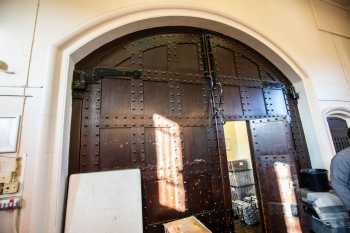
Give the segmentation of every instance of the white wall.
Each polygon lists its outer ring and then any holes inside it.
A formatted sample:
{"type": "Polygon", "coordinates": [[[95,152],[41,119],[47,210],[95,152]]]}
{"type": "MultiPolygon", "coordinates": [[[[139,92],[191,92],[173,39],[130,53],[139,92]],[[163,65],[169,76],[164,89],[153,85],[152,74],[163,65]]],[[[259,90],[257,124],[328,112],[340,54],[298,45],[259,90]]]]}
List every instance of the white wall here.
{"type": "MultiPolygon", "coordinates": [[[[214,14],[228,20],[236,21],[255,32],[284,54],[286,59],[290,59],[304,79],[295,85],[298,90],[306,90],[301,97],[301,113],[309,147],[313,166],[327,168],[333,152],[322,113],[326,110],[336,106],[350,108],[350,23],[348,10],[322,0],[227,0],[207,1],[185,0],[101,0],[97,1],[87,0],[34,0],[2,0],[0,4],[0,59],[8,63],[10,71],[16,72],[12,75],[0,73],[0,114],[18,114],[23,116],[20,141],[18,152],[10,155],[15,156],[27,155],[24,193],[25,205],[20,214],[20,233],[47,233],[48,214],[54,207],[46,205],[49,197],[44,194],[53,178],[48,175],[50,170],[54,169],[56,165],[51,162],[59,155],[46,145],[57,141],[54,132],[44,132],[45,128],[56,124],[63,119],[50,112],[63,100],[48,101],[59,94],[59,88],[65,84],[53,79],[56,66],[66,65],[57,62],[64,54],[54,52],[67,44],[72,43],[83,33],[95,33],[95,28],[103,28],[105,22],[121,18],[128,13],[153,9],[168,9],[170,16],[173,9],[186,14],[187,9],[214,14]],[[311,115],[307,112],[312,108],[311,115]]],[[[0,233],[12,232],[3,226],[9,226],[8,222],[14,219],[17,215],[0,212],[0,233]]],[[[60,220],[56,219],[51,225],[60,225],[60,220]]]]}

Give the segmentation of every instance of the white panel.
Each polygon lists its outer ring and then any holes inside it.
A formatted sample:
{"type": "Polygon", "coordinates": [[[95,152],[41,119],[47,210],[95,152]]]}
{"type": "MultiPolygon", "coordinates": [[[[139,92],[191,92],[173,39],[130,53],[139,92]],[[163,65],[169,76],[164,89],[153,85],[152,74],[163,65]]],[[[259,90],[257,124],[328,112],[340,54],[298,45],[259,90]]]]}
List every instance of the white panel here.
{"type": "Polygon", "coordinates": [[[350,39],[334,35],[334,37],[333,35],[336,50],[339,57],[339,59],[343,68],[344,73],[346,77],[348,83],[350,84],[350,39]]]}
{"type": "Polygon", "coordinates": [[[312,3],[316,21],[319,29],[347,37],[350,37],[350,29],[349,25],[350,17],[350,11],[343,8],[330,3],[326,1],[318,0],[312,0],[312,3]]]}
{"type": "Polygon", "coordinates": [[[36,10],[38,0],[2,0],[0,6],[0,14],[1,18],[0,23],[0,60],[8,64],[8,71],[14,74],[8,74],[4,72],[0,72],[0,86],[25,86],[30,58],[31,47],[33,38],[36,10]]]}
{"type": "Polygon", "coordinates": [[[19,124],[19,117],[0,117],[0,133],[1,131],[0,138],[0,153],[11,153],[16,152],[19,124]]]}
{"type": "Polygon", "coordinates": [[[68,197],[65,233],[109,233],[113,232],[124,233],[143,233],[142,217],[141,177],[139,169],[124,170],[103,172],[76,174],[70,177],[68,197]]]}
{"type": "Polygon", "coordinates": [[[24,88],[22,87],[1,87],[0,85],[0,96],[24,96],[24,88]]]}

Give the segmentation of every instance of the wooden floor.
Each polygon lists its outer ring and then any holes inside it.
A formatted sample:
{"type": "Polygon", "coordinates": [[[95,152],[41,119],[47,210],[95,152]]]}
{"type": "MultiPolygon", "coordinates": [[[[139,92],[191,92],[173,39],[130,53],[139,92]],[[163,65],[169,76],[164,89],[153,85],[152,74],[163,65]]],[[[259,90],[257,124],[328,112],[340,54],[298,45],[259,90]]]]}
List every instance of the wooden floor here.
{"type": "Polygon", "coordinates": [[[260,225],[250,226],[245,225],[240,223],[239,220],[236,220],[235,223],[235,233],[262,233],[261,228],[260,230],[260,225]]]}

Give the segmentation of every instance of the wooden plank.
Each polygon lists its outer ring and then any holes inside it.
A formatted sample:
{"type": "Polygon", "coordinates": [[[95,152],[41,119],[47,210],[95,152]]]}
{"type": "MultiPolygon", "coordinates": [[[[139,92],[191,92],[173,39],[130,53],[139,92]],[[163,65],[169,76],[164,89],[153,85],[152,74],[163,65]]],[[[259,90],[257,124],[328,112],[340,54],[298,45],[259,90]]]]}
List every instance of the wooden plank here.
{"type": "Polygon", "coordinates": [[[131,156],[131,144],[130,133],[131,133],[129,128],[116,128],[112,129],[100,129],[100,149],[101,155],[100,162],[100,166],[102,170],[133,167],[133,162],[131,156]]]}
{"type": "Polygon", "coordinates": [[[131,107],[130,98],[130,93],[131,87],[130,80],[122,79],[109,79],[107,78],[102,80],[102,93],[101,100],[103,104],[101,106],[101,115],[103,118],[108,117],[112,117],[121,114],[126,115],[130,113],[130,105],[131,107]]]}
{"type": "Polygon", "coordinates": [[[298,174],[296,168],[297,166],[294,154],[293,142],[291,136],[290,128],[287,122],[284,118],[274,118],[272,119],[263,119],[250,121],[249,127],[251,131],[251,135],[253,156],[253,164],[256,172],[260,201],[261,211],[266,232],[281,233],[296,232],[301,232],[301,222],[297,214],[298,196],[298,174]]]}
{"type": "Polygon", "coordinates": [[[242,116],[243,114],[242,105],[239,87],[233,86],[224,86],[223,90],[224,94],[224,103],[223,107],[225,116],[242,116]]]}
{"type": "Polygon", "coordinates": [[[71,131],[70,135],[71,139],[70,144],[70,149],[69,154],[70,152],[69,161],[69,174],[71,174],[78,173],[80,169],[79,170],[80,164],[80,148],[81,136],[82,106],[83,104],[81,99],[73,99],[72,106],[72,110],[71,131]]]}
{"type": "Polygon", "coordinates": [[[190,217],[178,220],[165,224],[164,223],[165,232],[168,233],[211,233],[211,231],[204,226],[198,219],[192,216],[193,217],[190,217]]]}

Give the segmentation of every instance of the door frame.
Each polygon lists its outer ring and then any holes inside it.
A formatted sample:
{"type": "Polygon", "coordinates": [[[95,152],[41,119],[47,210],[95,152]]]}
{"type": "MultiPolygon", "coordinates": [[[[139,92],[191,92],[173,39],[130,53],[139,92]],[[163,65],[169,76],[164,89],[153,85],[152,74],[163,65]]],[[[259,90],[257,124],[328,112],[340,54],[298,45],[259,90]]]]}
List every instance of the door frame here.
{"type": "Polygon", "coordinates": [[[65,190],[67,183],[69,152],[71,105],[72,92],[71,88],[73,72],[75,64],[88,54],[107,42],[139,30],[163,26],[188,26],[206,29],[223,34],[241,41],[262,54],[276,66],[289,78],[303,98],[299,105],[302,120],[307,133],[306,137],[314,152],[321,154],[320,146],[320,136],[317,132],[317,121],[321,118],[318,114],[317,101],[312,92],[305,92],[311,88],[308,77],[301,67],[283,50],[271,40],[237,19],[224,15],[218,12],[197,8],[160,8],[156,6],[150,7],[137,6],[111,13],[105,17],[93,19],[66,36],[57,40],[51,47],[48,57],[51,65],[45,78],[45,87],[43,92],[44,100],[42,106],[43,120],[40,124],[39,141],[36,160],[33,166],[33,175],[27,184],[24,195],[41,197],[33,201],[42,203],[38,205],[33,204],[30,208],[23,209],[21,213],[21,227],[37,232],[59,233],[62,229],[65,190]],[[44,224],[36,224],[42,219],[45,215],[47,219],[44,224]],[[43,186],[47,191],[44,198],[41,194],[43,186]],[[42,179],[42,174],[48,174],[47,179],[42,179]]]}

